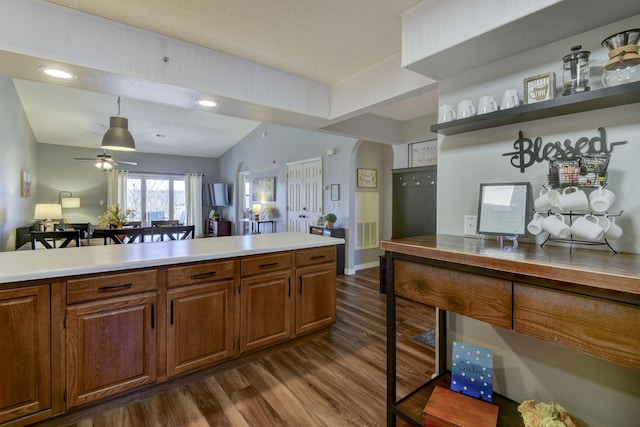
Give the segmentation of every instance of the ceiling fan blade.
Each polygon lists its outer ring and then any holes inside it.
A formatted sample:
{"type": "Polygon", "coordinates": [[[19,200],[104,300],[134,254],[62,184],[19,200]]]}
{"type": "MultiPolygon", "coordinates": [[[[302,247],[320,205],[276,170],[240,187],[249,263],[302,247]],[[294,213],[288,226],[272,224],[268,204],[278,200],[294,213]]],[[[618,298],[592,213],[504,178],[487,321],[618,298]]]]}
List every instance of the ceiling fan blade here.
{"type": "Polygon", "coordinates": [[[120,164],[137,165],[139,164],[137,162],[123,161],[118,160],[114,160],[115,163],[120,164]]]}
{"type": "Polygon", "coordinates": [[[95,158],[73,158],[74,160],[89,161],[94,161],[97,159],[95,158]]]}

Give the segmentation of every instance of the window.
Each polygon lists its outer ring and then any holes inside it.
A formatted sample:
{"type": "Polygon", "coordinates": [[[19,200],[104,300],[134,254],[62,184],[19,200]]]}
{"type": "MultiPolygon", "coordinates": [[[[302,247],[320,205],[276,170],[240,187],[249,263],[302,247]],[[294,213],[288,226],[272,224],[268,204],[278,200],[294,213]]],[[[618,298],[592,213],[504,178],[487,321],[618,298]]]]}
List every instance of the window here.
{"type": "Polygon", "coordinates": [[[150,226],[153,220],[166,220],[175,219],[183,224],[186,216],[185,181],[183,176],[159,175],[143,175],[130,173],[127,182],[127,207],[135,211],[134,221],[140,221],[143,226],[150,226]]]}

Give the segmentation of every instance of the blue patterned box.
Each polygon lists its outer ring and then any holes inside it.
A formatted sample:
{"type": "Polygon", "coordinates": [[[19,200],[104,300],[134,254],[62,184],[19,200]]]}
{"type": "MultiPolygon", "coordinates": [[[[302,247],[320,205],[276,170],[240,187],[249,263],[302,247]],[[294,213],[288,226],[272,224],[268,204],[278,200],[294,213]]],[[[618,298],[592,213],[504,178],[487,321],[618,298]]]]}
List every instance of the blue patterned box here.
{"type": "Polygon", "coordinates": [[[453,341],[452,357],[451,390],[461,392],[466,395],[482,399],[486,401],[492,402],[493,361],[493,350],[453,341]]]}

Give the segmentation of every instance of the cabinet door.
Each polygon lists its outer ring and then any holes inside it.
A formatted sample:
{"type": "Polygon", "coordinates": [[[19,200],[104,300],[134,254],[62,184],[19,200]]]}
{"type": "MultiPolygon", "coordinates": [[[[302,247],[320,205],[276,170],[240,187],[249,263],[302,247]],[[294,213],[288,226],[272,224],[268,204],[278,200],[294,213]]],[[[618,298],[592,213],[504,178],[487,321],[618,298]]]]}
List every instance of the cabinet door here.
{"type": "Polygon", "coordinates": [[[259,275],[241,280],[241,352],[249,351],[264,347],[288,339],[291,335],[291,275],[290,270],[282,271],[259,275]]]}
{"type": "Polygon", "coordinates": [[[0,363],[0,423],[24,416],[50,408],[51,404],[50,373],[50,296],[49,285],[44,285],[0,291],[0,363]]]}
{"type": "Polygon", "coordinates": [[[168,330],[167,355],[169,376],[178,375],[213,363],[233,356],[233,280],[225,280],[220,282],[208,283],[171,290],[168,294],[168,315],[167,320],[168,330]]]}
{"type": "Polygon", "coordinates": [[[333,324],[336,320],[336,277],[335,264],[325,264],[323,265],[301,268],[297,270],[296,310],[296,314],[295,331],[296,335],[302,334],[333,324]]]}
{"type": "Polygon", "coordinates": [[[156,328],[155,309],[157,297],[155,293],[148,293],[67,307],[67,367],[68,407],[72,407],[120,393],[156,381],[156,328]]]}

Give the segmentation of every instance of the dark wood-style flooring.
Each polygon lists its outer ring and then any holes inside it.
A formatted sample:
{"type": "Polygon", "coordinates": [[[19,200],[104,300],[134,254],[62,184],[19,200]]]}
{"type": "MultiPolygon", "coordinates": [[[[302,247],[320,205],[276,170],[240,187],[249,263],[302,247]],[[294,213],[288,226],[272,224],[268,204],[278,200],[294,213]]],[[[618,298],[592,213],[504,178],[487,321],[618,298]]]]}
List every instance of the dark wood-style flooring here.
{"type": "MultiPolygon", "coordinates": [[[[107,427],[122,426],[324,426],[385,426],[386,420],[386,297],[378,293],[378,268],[362,270],[352,276],[337,276],[337,322],[328,333],[292,346],[284,346],[258,357],[169,381],[147,392],[135,393],[45,422],[41,426],[107,427]]],[[[398,304],[398,394],[404,395],[427,380],[434,371],[434,351],[414,341],[412,337],[434,326],[435,314],[432,308],[400,300],[398,304]]]]}

